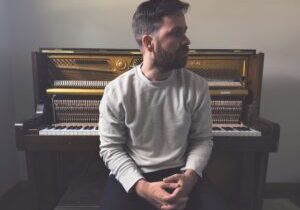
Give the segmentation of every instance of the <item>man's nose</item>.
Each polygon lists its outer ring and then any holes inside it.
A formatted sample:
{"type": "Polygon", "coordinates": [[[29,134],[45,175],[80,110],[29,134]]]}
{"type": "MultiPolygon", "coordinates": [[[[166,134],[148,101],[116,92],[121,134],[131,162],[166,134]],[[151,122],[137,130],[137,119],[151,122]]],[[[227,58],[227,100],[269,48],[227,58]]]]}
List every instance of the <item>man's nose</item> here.
{"type": "Polygon", "coordinates": [[[191,43],[189,38],[185,35],[184,34],[184,38],[182,42],[183,45],[190,45],[190,43],[191,43]]]}

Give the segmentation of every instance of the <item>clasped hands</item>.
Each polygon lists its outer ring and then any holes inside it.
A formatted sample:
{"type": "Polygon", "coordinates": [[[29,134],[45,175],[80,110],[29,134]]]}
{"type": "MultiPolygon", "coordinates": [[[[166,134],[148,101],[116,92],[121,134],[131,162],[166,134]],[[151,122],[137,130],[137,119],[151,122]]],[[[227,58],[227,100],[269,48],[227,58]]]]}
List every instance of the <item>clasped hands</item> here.
{"type": "Polygon", "coordinates": [[[187,169],[183,174],[175,174],[171,176],[165,178],[161,181],[155,182],[147,182],[146,180],[142,179],[138,181],[135,187],[136,193],[158,209],[161,210],[180,210],[184,209],[186,205],[188,200],[188,196],[192,190],[198,179],[198,175],[191,169],[187,169]]]}

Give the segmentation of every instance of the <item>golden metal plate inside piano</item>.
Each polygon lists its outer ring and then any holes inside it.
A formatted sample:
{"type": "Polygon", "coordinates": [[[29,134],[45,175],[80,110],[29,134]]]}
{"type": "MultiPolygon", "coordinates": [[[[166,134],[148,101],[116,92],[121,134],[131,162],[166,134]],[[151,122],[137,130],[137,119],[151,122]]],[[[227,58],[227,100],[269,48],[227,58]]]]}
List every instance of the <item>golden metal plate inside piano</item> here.
{"type": "Polygon", "coordinates": [[[104,89],[87,89],[81,88],[83,89],[75,88],[51,88],[46,90],[47,94],[52,95],[103,95],[104,91],[104,89]]]}
{"type": "Polygon", "coordinates": [[[210,94],[213,96],[227,95],[231,95],[244,96],[248,95],[248,90],[246,89],[235,90],[231,89],[225,90],[227,89],[221,89],[217,90],[210,90],[210,94]]]}
{"type": "Polygon", "coordinates": [[[135,64],[136,66],[136,60],[139,60],[139,58],[131,56],[116,56],[84,55],[49,55],[48,57],[52,62],[52,63],[56,68],[61,69],[77,70],[96,71],[111,73],[122,73],[127,70],[131,68],[135,64]]]}
{"type": "MultiPolygon", "coordinates": [[[[103,95],[104,91],[104,89],[91,89],[81,88],[83,89],[75,88],[51,88],[46,90],[47,94],[52,95],[64,95],[62,94],[69,95],[103,95]]],[[[248,94],[248,90],[225,90],[221,89],[223,90],[210,90],[210,94],[213,96],[224,95],[239,95],[244,96],[248,94]]]]}

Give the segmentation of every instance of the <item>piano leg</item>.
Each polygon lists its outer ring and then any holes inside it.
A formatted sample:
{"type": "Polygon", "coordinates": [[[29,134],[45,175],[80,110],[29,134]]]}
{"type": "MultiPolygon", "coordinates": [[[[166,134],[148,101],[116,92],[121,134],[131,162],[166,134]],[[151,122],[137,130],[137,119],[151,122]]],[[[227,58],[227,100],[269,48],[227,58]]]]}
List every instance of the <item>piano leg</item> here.
{"type": "Polygon", "coordinates": [[[255,192],[256,197],[255,201],[254,208],[260,210],[262,209],[264,196],[265,186],[267,170],[268,160],[269,154],[267,153],[259,153],[258,156],[258,176],[256,194],[255,192]]]}
{"type": "Polygon", "coordinates": [[[28,176],[32,193],[34,210],[52,210],[56,205],[59,199],[59,195],[56,182],[57,180],[57,153],[53,152],[41,151],[27,151],[26,153],[28,176]]]}
{"type": "Polygon", "coordinates": [[[240,205],[242,208],[242,210],[261,210],[263,202],[264,196],[264,190],[266,175],[268,159],[268,153],[258,152],[247,152],[243,154],[242,168],[242,172],[240,190],[240,205]]]}
{"type": "Polygon", "coordinates": [[[32,210],[39,210],[40,208],[38,196],[37,185],[38,184],[34,181],[37,179],[35,179],[34,158],[34,153],[32,152],[27,152],[26,150],[26,155],[27,171],[29,184],[30,188],[30,192],[29,192],[32,196],[31,195],[32,200],[30,201],[32,204],[32,210]]]}

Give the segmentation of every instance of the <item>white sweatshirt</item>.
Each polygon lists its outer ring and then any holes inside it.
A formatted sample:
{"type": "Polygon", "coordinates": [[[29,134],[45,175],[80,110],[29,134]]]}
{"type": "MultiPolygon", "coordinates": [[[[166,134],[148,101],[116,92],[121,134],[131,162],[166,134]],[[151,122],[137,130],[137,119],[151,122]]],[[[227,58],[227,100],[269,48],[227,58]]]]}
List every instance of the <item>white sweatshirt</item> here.
{"type": "Polygon", "coordinates": [[[99,130],[100,138],[100,154],[110,171],[128,192],[137,181],[143,177],[142,173],[146,173],[169,168],[182,167],[182,170],[188,169],[192,169],[201,176],[202,172],[208,161],[212,148],[211,114],[210,99],[207,82],[202,78],[196,74],[185,69],[173,70],[171,74],[165,81],[153,82],[145,78],[139,65],[115,79],[105,88],[105,92],[101,101],[99,110],[100,110],[99,130]]]}

